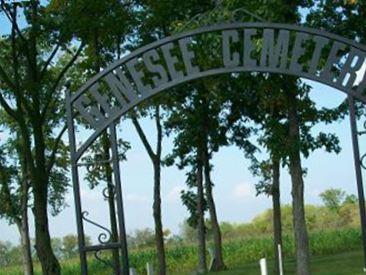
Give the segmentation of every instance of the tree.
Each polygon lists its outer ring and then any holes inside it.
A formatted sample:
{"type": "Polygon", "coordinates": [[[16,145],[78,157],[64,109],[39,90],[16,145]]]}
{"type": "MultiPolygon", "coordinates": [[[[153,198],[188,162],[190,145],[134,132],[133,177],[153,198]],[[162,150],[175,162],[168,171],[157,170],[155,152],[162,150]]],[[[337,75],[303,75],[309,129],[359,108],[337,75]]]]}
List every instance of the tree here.
{"type": "MultiPolygon", "coordinates": [[[[78,236],[69,234],[70,235],[66,235],[62,238],[61,245],[62,258],[65,259],[71,259],[76,257],[78,253],[78,236]]],[[[85,236],[85,241],[86,245],[90,245],[91,244],[91,240],[89,236],[85,236]]]]}
{"type": "Polygon", "coordinates": [[[161,121],[162,119],[161,112],[161,108],[159,104],[154,104],[153,110],[153,115],[155,122],[157,133],[156,149],[154,150],[150,144],[147,137],[136,116],[136,114],[132,114],[132,122],[147,152],[152,162],[153,167],[154,171],[154,185],[153,192],[154,196],[153,209],[153,214],[155,226],[155,243],[157,249],[159,274],[163,275],[166,274],[166,267],[165,252],[164,239],[162,219],[161,208],[161,170],[162,150],[163,134],[161,121]]]}
{"type": "Polygon", "coordinates": [[[346,195],[345,199],[344,200],[343,204],[356,204],[358,201],[357,196],[353,194],[349,194],[351,195],[346,195]]]}
{"type": "Polygon", "coordinates": [[[133,235],[129,235],[129,246],[132,248],[138,249],[151,248],[155,245],[155,232],[149,228],[145,228],[145,229],[136,230],[133,235]]]}
{"type": "Polygon", "coordinates": [[[25,274],[29,275],[33,274],[33,264],[32,260],[30,239],[29,235],[28,214],[29,190],[29,181],[27,178],[27,173],[24,159],[22,162],[18,161],[16,157],[12,159],[4,157],[6,156],[18,155],[20,148],[13,148],[14,141],[8,141],[0,150],[1,154],[0,161],[0,200],[3,202],[0,208],[0,217],[5,218],[9,221],[10,224],[15,223],[20,234],[20,239],[22,250],[23,269],[25,274]],[[19,170],[15,169],[20,166],[19,170]],[[10,165],[5,163],[13,163],[10,165]]]}
{"type": "Polygon", "coordinates": [[[9,256],[9,252],[11,248],[11,243],[7,242],[2,242],[1,240],[0,245],[0,266],[4,267],[9,265],[11,261],[10,257],[9,256]]]}
{"type": "MultiPolygon", "coordinates": [[[[177,164],[180,169],[188,166],[191,170],[187,177],[187,185],[192,188],[197,188],[197,193],[191,191],[183,194],[182,198],[184,203],[187,207],[191,214],[191,225],[195,225],[197,229],[199,237],[200,255],[200,269],[204,271],[204,260],[203,246],[205,231],[204,221],[203,200],[207,206],[210,215],[211,228],[213,235],[215,260],[212,270],[219,270],[225,268],[222,255],[221,233],[218,222],[213,195],[213,183],[211,179],[211,175],[212,166],[210,162],[213,154],[219,150],[220,146],[226,145],[225,128],[222,127],[220,115],[222,103],[221,98],[215,86],[206,87],[215,81],[197,81],[192,84],[188,84],[181,88],[177,89],[171,97],[175,100],[176,104],[171,105],[166,126],[170,134],[175,133],[173,153],[167,159],[168,164],[173,164],[175,159],[179,160],[177,164]],[[205,177],[205,198],[200,197],[202,193],[201,186],[201,177],[205,177]]],[[[202,49],[202,45],[197,46],[202,49]]]]}
{"type": "Polygon", "coordinates": [[[196,239],[198,243],[198,264],[197,273],[207,273],[206,241],[206,233],[207,229],[205,223],[205,213],[207,210],[207,203],[204,196],[203,177],[203,164],[198,151],[194,155],[189,157],[188,161],[191,167],[191,171],[187,173],[186,183],[189,189],[188,191],[183,191],[181,195],[182,202],[187,208],[190,214],[189,218],[187,220],[187,224],[192,228],[196,229],[196,239]]]}
{"type": "MultiPolygon", "coordinates": [[[[164,242],[163,228],[161,210],[161,174],[163,131],[164,118],[163,111],[167,103],[165,100],[166,97],[159,97],[140,107],[137,112],[131,114],[132,122],[151,160],[154,171],[154,191],[153,214],[155,226],[156,245],[158,260],[158,273],[162,275],[166,274],[166,266],[164,242]],[[147,117],[154,118],[156,129],[156,144],[155,151],[138,120],[142,117],[147,117]]],[[[144,0],[140,2],[142,11],[140,16],[141,24],[139,31],[137,43],[130,45],[130,48],[136,48],[142,45],[171,34],[173,21],[181,20],[189,16],[193,16],[201,10],[210,6],[210,1],[202,1],[198,3],[195,1],[183,1],[179,2],[173,1],[154,1],[144,0]]]]}
{"type": "Polygon", "coordinates": [[[66,190],[65,180],[66,168],[66,148],[63,144],[62,137],[66,129],[62,124],[64,116],[62,89],[64,77],[79,55],[83,47],[82,42],[75,51],[74,46],[79,44],[75,41],[72,46],[66,31],[61,32],[57,24],[67,24],[63,17],[54,18],[39,1],[34,0],[26,2],[11,4],[1,1],[1,12],[8,20],[12,32],[1,39],[2,47],[0,54],[0,83],[1,87],[0,102],[1,108],[13,125],[19,144],[19,159],[24,162],[31,187],[33,202],[33,209],[36,241],[35,246],[44,274],[60,274],[60,266],[52,250],[48,221],[48,205],[58,202],[51,197],[62,198],[62,192],[66,190]],[[19,20],[18,11],[23,13],[24,21],[21,28],[18,21],[19,20]]]}
{"type": "Polygon", "coordinates": [[[324,191],[320,194],[320,196],[325,206],[329,208],[332,211],[338,213],[340,209],[340,208],[344,201],[346,196],[346,193],[343,191],[344,190],[331,188],[324,191]]]}
{"type": "MultiPolygon", "coordinates": [[[[115,0],[113,1],[78,1],[75,3],[55,0],[51,2],[57,13],[60,13],[69,18],[79,18],[70,23],[73,34],[85,43],[85,49],[82,62],[75,68],[75,72],[70,80],[72,84],[70,88],[73,89],[80,86],[81,81],[86,82],[86,78],[98,73],[101,69],[116,58],[120,58],[123,50],[122,44],[125,42],[133,27],[132,12],[134,1],[115,0]],[[99,21],[94,19],[99,17],[99,21]]],[[[97,141],[92,145],[88,154],[83,157],[83,160],[89,163],[95,163],[88,167],[88,172],[85,179],[89,182],[91,188],[104,184],[106,185],[104,194],[107,202],[108,202],[111,232],[110,241],[117,243],[119,239],[116,215],[115,197],[115,186],[113,183],[113,175],[112,164],[105,161],[111,159],[111,152],[110,136],[106,129],[97,141]]],[[[130,147],[128,143],[118,139],[119,159],[125,161],[125,153],[130,147]]],[[[120,259],[118,249],[113,249],[112,253],[116,271],[120,269],[120,259]]],[[[102,113],[104,113],[103,107],[99,106],[102,113]]],[[[84,124],[82,120],[79,124],[84,124]]]]}
{"type": "MultiPolygon", "coordinates": [[[[286,163],[289,167],[292,183],[293,211],[293,217],[295,238],[297,257],[297,274],[310,274],[309,261],[309,248],[305,218],[304,201],[304,193],[303,170],[301,162],[301,152],[306,156],[312,149],[309,143],[312,144],[313,138],[309,133],[309,129],[305,122],[308,118],[303,112],[303,102],[310,103],[306,94],[306,90],[302,92],[301,83],[296,78],[286,77],[280,77],[277,85],[272,85],[271,94],[274,89],[278,89],[282,98],[282,102],[276,99],[267,105],[272,107],[282,103],[282,112],[281,116],[287,120],[286,129],[287,146],[284,147],[286,163]]],[[[257,13],[268,20],[290,23],[300,23],[300,18],[299,7],[312,7],[312,1],[274,1],[270,2],[258,1],[255,3],[251,1],[247,1],[243,6],[250,10],[256,10],[257,13]],[[252,8],[257,7],[257,9],[252,8]]],[[[277,155],[273,148],[268,147],[271,157],[271,162],[274,167],[278,167],[277,163],[284,157],[280,155],[277,155]]],[[[319,137],[320,141],[325,138],[334,141],[336,137],[323,135],[319,137]]],[[[234,6],[242,1],[229,1],[234,6]]],[[[318,117],[313,114],[310,119],[318,117]]],[[[278,119],[277,114],[273,119],[278,119]]],[[[279,173],[273,173],[274,176],[279,173]]]]}

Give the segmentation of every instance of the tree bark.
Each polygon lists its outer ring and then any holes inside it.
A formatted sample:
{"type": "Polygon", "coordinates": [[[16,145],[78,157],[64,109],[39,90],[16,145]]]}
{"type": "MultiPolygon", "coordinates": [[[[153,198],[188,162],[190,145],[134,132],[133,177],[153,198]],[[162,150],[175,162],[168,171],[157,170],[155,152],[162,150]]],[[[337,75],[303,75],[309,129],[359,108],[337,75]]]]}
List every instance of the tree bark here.
{"type": "Polygon", "coordinates": [[[292,193],[293,201],[292,205],[295,243],[296,252],[297,270],[297,275],[306,275],[310,274],[310,266],[309,243],[305,217],[304,198],[304,190],[303,173],[300,154],[300,141],[299,124],[297,110],[297,101],[295,91],[287,91],[288,97],[288,108],[289,130],[289,140],[290,147],[289,158],[290,162],[289,166],[292,183],[292,193]]]}
{"type": "Polygon", "coordinates": [[[47,172],[47,166],[45,157],[46,153],[43,126],[41,117],[39,114],[39,106],[36,104],[37,115],[33,119],[32,123],[35,153],[35,165],[29,165],[27,161],[27,166],[30,170],[30,179],[32,183],[34,203],[33,211],[35,222],[35,233],[36,243],[35,247],[41,264],[43,275],[59,275],[61,271],[60,265],[53,251],[51,243],[51,239],[49,231],[48,210],[48,196],[49,176],[47,172]]]}
{"type": "Polygon", "coordinates": [[[278,249],[278,245],[280,245],[282,250],[282,230],[281,213],[280,190],[280,163],[278,159],[273,158],[272,163],[273,182],[272,183],[272,192],[273,214],[273,218],[274,240],[274,249],[275,261],[274,270],[275,274],[280,274],[280,261],[279,263],[280,255],[278,249]]]}
{"type": "Polygon", "coordinates": [[[211,267],[210,271],[218,271],[226,269],[224,262],[222,254],[222,237],[216,211],[216,208],[213,196],[213,192],[212,188],[213,184],[211,180],[211,175],[210,177],[211,169],[209,159],[208,151],[206,146],[203,156],[204,158],[204,166],[205,182],[205,186],[207,202],[209,210],[213,236],[214,244],[214,261],[211,267]]]}
{"type": "Polygon", "coordinates": [[[33,269],[33,264],[31,250],[31,245],[29,233],[28,216],[28,212],[27,214],[28,209],[27,208],[22,210],[22,217],[21,221],[17,222],[17,227],[20,234],[21,245],[22,251],[22,258],[24,275],[32,275],[34,274],[33,269]]]}
{"type": "Polygon", "coordinates": [[[166,275],[166,264],[165,253],[164,240],[162,220],[161,213],[161,171],[160,160],[154,160],[154,195],[153,210],[153,214],[155,225],[155,238],[157,251],[158,263],[158,275],[166,275]]]}
{"type": "Polygon", "coordinates": [[[199,153],[197,164],[197,226],[198,248],[198,273],[207,273],[206,247],[206,243],[204,213],[204,197],[203,178],[202,159],[201,161],[202,155],[201,157],[199,153]]]}
{"type": "Polygon", "coordinates": [[[35,247],[37,252],[38,257],[40,261],[42,269],[42,273],[45,275],[57,275],[61,274],[61,269],[58,261],[53,252],[51,244],[51,240],[49,232],[49,225],[47,213],[48,206],[47,199],[47,189],[38,182],[33,188],[34,202],[33,212],[35,219],[35,233],[36,243],[35,247]]]}
{"type": "Polygon", "coordinates": [[[164,242],[163,227],[162,223],[161,204],[161,163],[162,145],[163,135],[160,114],[160,106],[156,104],[155,109],[155,118],[157,133],[157,139],[156,152],[155,157],[153,161],[154,171],[154,194],[153,213],[155,225],[155,236],[157,249],[158,263],[158,271],[159,275],[166,275],[166,262],[164,242]]]}
{"type": "MultiPolygon", "coordinates": [[[[22,154],[22,147],[25,144],[19,144],[17,147],[17,151],[20,158],[21,175],[20,182],[21,189],[20,206],[20,218],[16,222],[21,239],[22,256],[23,266],[24,275],[33,275],[34,273],[32,255],[31,249],[31,245],[29,233],[28,211],[29,193],[29,184],[28,170],[26,158],[22,154]]],[[[17,139],[21,141],[21,138],[17,132],[17,139]]]]}

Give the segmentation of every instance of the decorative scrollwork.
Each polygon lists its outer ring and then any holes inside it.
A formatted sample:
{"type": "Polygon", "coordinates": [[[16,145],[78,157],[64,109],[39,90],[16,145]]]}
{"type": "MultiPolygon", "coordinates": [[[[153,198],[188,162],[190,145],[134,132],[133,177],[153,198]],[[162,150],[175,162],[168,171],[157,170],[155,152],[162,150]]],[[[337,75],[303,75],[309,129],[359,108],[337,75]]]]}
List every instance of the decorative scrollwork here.
{"type": "Polygon", "coordinates": [[[362,168],[366,170],[366,153],[362,155],[360,159],[360,164],[362,168]]]}
{"type": "Polygon", "coordinates": [[[115,190],[115,186],[111,184],[107,184],[109,185],[103,189],[102,193],[104,198],[107,199],[115,198],[116,193],[115,190]]]}
{"type": "Polygon", "coordinates": [[[361,136],[365,134],[366,134],[366,119],[365,122],[364,121],[363,126],[364,130],[363,131],[359,131],[358,135],[359,134],[361,136]]]}
{"type": "Polygon", "coordinates": [[[102,251],[100,250],[96,251],[95,251],[94,255],[95,259],[103,263],[103,264],[112,268],[115,269],[115,267],[111,262],[107,260],[102,258],[101,253],[102,255],[102,251]]]}
{"type": "MultiPolygon", "coordinates": [[[[366,170],[366,153],[364,153],[360,158],[360,164],[362,168],[366,170]]],[[[359,136],[365,135],[366,133],[366,119],[364,123],[363,122],[363,127],[364,129],[363,130],[358,132],[359,136]]]]}
{"type": "Polygon", "coordinates": [[[91,224],[107,232],[103,232],[98,235],[98,239],[99,243],[103,244],[107,244],[111,242],[112,238],[112,232],[107,228],[87,218],[87,217],[89,214],[89,212],[87,211],[83,211],[82,214],[82,219],[91,224]]]}

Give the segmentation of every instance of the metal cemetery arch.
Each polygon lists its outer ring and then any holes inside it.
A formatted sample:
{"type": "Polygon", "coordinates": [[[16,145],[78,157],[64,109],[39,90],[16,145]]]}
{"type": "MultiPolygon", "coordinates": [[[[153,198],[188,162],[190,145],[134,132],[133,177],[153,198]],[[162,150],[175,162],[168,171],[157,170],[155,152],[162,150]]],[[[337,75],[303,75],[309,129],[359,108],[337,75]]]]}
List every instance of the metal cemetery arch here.
{"type": "MultiPolygon", "coordinates": [[[[350,106],[350,115],[361,218],[363,240],[366,240],[366,222],[361,168],[363,157],[360,157],[354,103],[355,99],[366,104],[366,74],[356,83],[357,74],[366,60],[366,46],[340,36],[323,31],[294,25],[267,23],[228,23],[204,27],[172,36],[147,45],[116,61],[91,79],[74,94],[67,92],[66,101],[68,120],[68,126],[71,154],[73,184],[79,240],[79,245],[82,273],[87,274],[86,252],[113,249],[122,249],[122,271],[116,268],[115,274],[128,274],[128,259],[118,156],[116,130],[115,125],[120,117],[148,98],[172,87],[191,80],[224,73],[243,72],[260,72],[293,75],[315,81],[340,90],[348,95],[350,106]],[[81,157],[91,145],[105,130],[109,131],[112,158],[104,162],[112,163],[118,214],[119,242],[103,242],[99,245],[85,246],[83,221],[91,222],[82,210],[80,193],[78,168],[84,164],[80,162],[81,157]],[[215,62],[213,67],[203,69],[197,61],[194,47],[198,45],[201,37],[209,36],[216,41],[216,51],[204,53],[208,60],[212,57],[215,62]],[[86,140],[81,142],[76,141],[75,128],[76,119],[82,119],[93,130],[86,140]]],[[[366,242],[364,241],[364,251],[366,256],[366,242]]],[[[105,228],[92,222],[94,225],[105,228]]]]}

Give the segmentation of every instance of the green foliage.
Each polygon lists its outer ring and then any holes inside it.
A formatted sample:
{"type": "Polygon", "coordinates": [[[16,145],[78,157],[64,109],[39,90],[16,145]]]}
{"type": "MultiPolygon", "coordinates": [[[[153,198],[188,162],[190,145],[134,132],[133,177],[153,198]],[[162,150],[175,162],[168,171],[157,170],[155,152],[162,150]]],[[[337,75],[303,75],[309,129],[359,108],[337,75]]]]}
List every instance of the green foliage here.
{"type": "Polygon", "coordinates": [[[19,219],[20,213],[20,200],[19,196],[20,192],[18,192],[19,187],[16,182],[18,174],[15,167],[12,163],[7,160],[6,156],[9,152],[7,146],[0,146],[0,201],[2,202],[0,206],[0,217],[8,220],[10,224],[15,223],[16,220],[19,219]]]}
{"type": "Polygon", "coordinates": [[[366,30],[363,24],[361,23],[366,13],[366,1],[343,1],[321,0],[315,0],[316,9],[312,9],[307,18],[307,24],[316,28],[323,28],[331,32],[333,32],[349,38],[353,40],[359,40],[363,44],[365,41],[366,30]]]}
{"type": "Polygon", "coordinates": [[[21,246],[17,246],[13,245],[9,242],[4,242],[0,241],[0,270],[4,267],[20,266],[22,263],[22,250],[21,246]]]}
{"type": "Polygon", "coordinates": [[[332,188],[327,190],[326,190],[320,194],[320,196],[325,206],[329,208],[330,210],[335,212],[339,212],[341,205],[344,201],[346,196],[346,193],[340,189],[336,189],[332,188]]]}
{"type": "MultiPolygon", "coordinates": [[[[108,174],[107,170],[110,169],[110,165],[106,165],[104,162],[108,159],[109,153],[108,151],[108,156],[104,150],[102,138],[99,139],[91,145],[90,150],[86,153],[82,159],[83,163],[88,163],[87,168],[87,172],[84,178],[89,184],[90,188],[93,189],[97,186],[104,182],[108,182],[108,174]]],[[[131,148],[130,143],[123,140],[119,138],[117,141],[118,155],[118,159],[121,161],[127,161],[126,155],[127,151],[131,148]]]]}
{"type": "Polygon", "coordinates": [[[11,263],[10,251],[11,249],[11,243],[7,242],[0,242],[0,266],[9,266],[11,263]]]}
{"type": "MultiPolygon", "coordinates": [[[[78,256],[78,237],[75,235],[70,235],[70,234],[63,237],[62,240],[61,252],[62,252],[61,258],[64,259],[70,259],[74,258],[78,256]]],[[[89,236],[85,236],[85,245],[89,246],[90,244],[91,246],[91,241],[89,236]]]]}
{"type": "Polygon", "coordinates": [[[153,230],[148,228],[144,228],[146,229],[136,230],[133,235],[128,235],[128,244],[131,249],[142,249],[148,247],[153,247],[155,243],[155,234],[153,230]]]}

